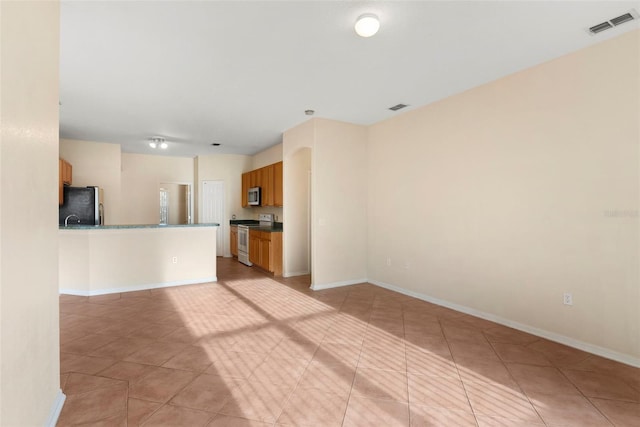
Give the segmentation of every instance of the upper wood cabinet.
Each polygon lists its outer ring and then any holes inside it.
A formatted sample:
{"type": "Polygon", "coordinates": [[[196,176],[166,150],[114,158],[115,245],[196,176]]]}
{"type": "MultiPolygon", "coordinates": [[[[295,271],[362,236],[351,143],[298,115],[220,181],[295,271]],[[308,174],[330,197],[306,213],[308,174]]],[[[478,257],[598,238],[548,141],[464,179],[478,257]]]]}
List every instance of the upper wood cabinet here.
{"type": "Polygon", "coordinates": [[[283,162],[279,162],[274,164],[242,174],[242,193],[241,197],[242,203],[242,207],[251,207],[248,203],[247,195],[249,188],[256,187],[261,187],[261,202],[260,206],[270,206],[283,207],[283,162]]]}
{"type": "Polygon", "coordinates": [[[65,185],[72,185],[72,165],[64,159],[59,158],[59,205],[62,205],[64,201],[64,191],[63,189],[65,185]]]}
{"type": "Polygon", "coordinates": [[[261,206],[274,206],[274,169],[272,165],[259,169],[260,173],[262,193],[261,198],[261,206]]]}
{"type": "Polygon", "coordinates": [[[64,185],[71,185],[72,183],[72,165],[64,159],[60,159],[61,165],[62,171],[63,169],[62,176],[62,181],[64,185]]]}
{"type": "Polygon", "coordinates": [[[261,179],[260,181],[261,176],[259,170],[254,170],[250,172],[249,171],[250,177],[250,187],[261,187],[261,179]]]}
{"type": "Polygon", "coordinates": [[[274,206],[281,207],[283,206],[283,162],[278,162],[273,165],[274,171],[274,206]]]}
{"type": "Polygon", "coordinates": [[[248,202],[248,191],[250,187],[250,173],[248,172],[242,174],[242,207],[249,207],[248,202]]]}

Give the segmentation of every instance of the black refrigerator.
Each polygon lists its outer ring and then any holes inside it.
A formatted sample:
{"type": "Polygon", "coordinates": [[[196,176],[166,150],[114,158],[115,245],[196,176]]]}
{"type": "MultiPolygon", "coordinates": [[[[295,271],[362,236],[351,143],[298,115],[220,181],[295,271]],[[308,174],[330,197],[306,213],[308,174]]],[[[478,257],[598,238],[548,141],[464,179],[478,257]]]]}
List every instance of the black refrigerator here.
{"type": "Polygon", "coordinates": [[[64,186],[64,194],[63,203],[59,208],[59,225],[65,225],[65,220],[67,220],[67,225],[101,225],[103,220],[103,207],[100,195],[101,191],[99,187],[92,186],[86,187],[74,187],[64,186]]]}

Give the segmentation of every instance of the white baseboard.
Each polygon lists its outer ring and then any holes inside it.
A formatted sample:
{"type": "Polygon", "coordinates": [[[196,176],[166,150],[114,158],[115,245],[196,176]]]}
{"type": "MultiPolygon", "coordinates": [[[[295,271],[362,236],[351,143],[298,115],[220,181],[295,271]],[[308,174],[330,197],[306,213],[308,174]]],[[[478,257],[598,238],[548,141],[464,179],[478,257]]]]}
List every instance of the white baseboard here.
{"type": "Polygon", "coordinates": [[[559,334],[523,324],[488,313],[464,306],[405,289],[394,285],[374,280],[369,280],[369,283],[409,296],[442,306],[487,320],[528,333],[562,344],[612,360],[636,367],[640,367],[640,359],[602,347],[559,334]]]}
{"type": "Polygon", "coordinates": [[[59,389],[55,399],[51,408],[49,416],[45,425],[48,427],[55,427],[63,407],[66,397],[64,393],[59,389]]]}
{"type": "Polygon", "coordinates": [[[91,290],[60,289],[58,293],[63,294],[81,296],[95,296],[116,293],[128,292],[163,288],[199,284],[213,282],[217,282],[217,277],[213,276],[199,279],[158,283],[135,285],[125,287],[91,290]]]}
{"type": "Polygon", "coordinates": [[[310,274],[310,271],[302,271],[298,272],[288,272],[283,274],[283,277],[287,278],[289,277],[293,277],[306,275],[310,274]]]}
{"type": "Polygon", "coordinates": [[[366,278],[362,279],[359,279],[343,281],[335,282],[324,284],[312,284],[309,288],[316,291],[321,290],[339,287],[353,285],[358,284],[367,283],[367,279],[366,278]]]}

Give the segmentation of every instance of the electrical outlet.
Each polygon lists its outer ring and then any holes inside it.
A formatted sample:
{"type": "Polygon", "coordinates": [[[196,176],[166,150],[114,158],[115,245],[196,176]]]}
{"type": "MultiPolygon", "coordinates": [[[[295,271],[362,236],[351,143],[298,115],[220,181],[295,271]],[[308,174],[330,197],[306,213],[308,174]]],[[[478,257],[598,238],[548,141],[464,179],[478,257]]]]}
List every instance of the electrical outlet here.
{"type": "Polygon", "coordinates": [[[572,294],[570,293],[564,293],[563,296],[563,301],[564,305],[573,305],[573,301],[572,294]]]}
{"type": "Polygon", "coordinates": [[[404,269],[407,270],[410,268],[410,262],[405,260],[404,265],[404,269]]]}
{"type": "Polygon", "coordinates": [[[386,261],[386,265],[389,266],[391,266],[391,258],[389,257],[387,257],[386,261]]]}
{"type": "Polygon", "coordinates": [[[177,264],[178,263],[178,259],[175,255],[173,258],[172,256],[172,262],[173,264],[177,264]]]}

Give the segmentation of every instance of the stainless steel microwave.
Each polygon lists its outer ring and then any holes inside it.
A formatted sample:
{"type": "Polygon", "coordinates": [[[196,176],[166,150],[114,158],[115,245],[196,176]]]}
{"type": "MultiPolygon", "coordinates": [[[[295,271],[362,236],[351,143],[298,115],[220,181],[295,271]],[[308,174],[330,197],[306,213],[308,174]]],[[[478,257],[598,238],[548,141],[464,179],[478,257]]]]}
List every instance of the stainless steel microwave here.
{"type": "Polygon", "coordinates": [[[248,204],[252,206],[260,206],[261,202],[261,188],[259,187],[253,187],[248,189],[248,204]]]}

